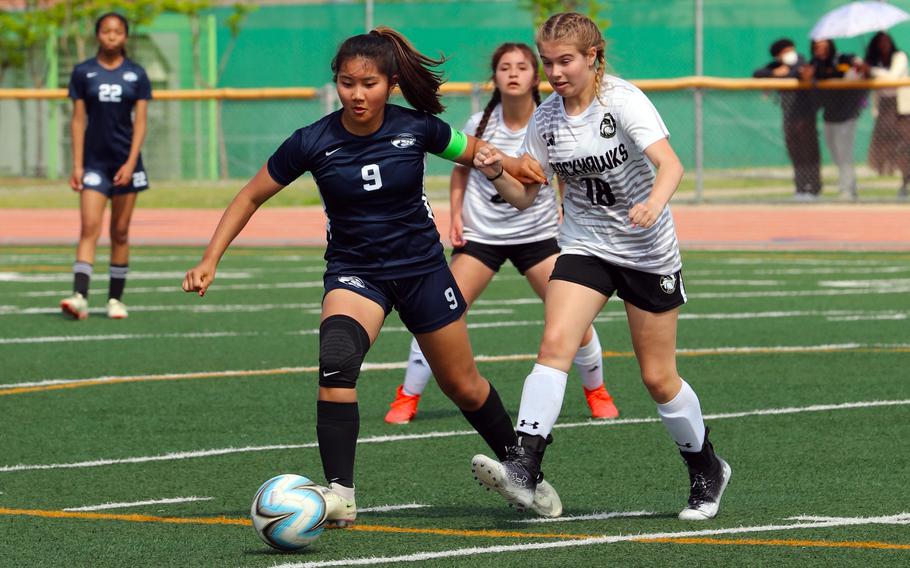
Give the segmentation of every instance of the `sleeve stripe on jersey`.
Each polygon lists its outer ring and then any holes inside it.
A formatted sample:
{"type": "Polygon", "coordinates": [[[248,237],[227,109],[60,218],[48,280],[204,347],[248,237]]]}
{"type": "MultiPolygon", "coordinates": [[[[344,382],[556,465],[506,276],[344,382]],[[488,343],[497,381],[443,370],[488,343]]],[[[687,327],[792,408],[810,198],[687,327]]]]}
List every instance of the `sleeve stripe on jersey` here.
{"type": "Polygon", "coordinates": [[[462,155],[467,147],[468,141],[466,134],[460,130],[452,128],[451,131],[451,137],[447,146],[441,153],[437,153],[436,155],[447,160],[454,160],[462,155]]]}

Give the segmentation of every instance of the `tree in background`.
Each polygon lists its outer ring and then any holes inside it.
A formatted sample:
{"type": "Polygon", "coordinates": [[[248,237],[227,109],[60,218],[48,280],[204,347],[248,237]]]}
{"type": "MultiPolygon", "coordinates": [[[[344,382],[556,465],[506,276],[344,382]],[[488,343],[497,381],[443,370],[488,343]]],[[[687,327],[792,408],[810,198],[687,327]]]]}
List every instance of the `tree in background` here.
{"type": "Polygon", "coordinates": [[[562,12],[576,12],[589,16],[604,32],[609,26],[609,20],[602,18],[601,13],[607,6],[606,2],[595,0],[522,0],[524,7],[531,12],[535,28],[541,26],[551,15],[562,12]]]}

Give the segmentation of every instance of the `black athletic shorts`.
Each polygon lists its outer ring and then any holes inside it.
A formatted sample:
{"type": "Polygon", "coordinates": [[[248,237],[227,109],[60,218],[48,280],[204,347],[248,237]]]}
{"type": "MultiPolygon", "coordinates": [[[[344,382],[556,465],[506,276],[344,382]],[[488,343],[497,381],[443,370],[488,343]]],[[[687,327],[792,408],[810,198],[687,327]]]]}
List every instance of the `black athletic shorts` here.
{"type": "Polygon", "coordinates": [[[113,182],[114,176],[123,164],[107,164],[93,162],[86,160],[84,167],[83,182],[84,189],[97,191],[109,197],[143,191],[149,188],[148,178],[140,155],[137,161],[130,183],[124,186],[115,186],[113,182]]]}
{"type": "Polygon", "coordinates": [[[545,240],[529,243],[509,245],[491,245],[472,241],[468,241],[464,247],[458,247],[453,249],[452,255],[461,254],[466,254],[477,259],[494,272],[498,272],[506,260],[510,260],[523,276],[531,268],[552,255],[561,253],[556,238],[551,238],[545,240]]]}
{"type": "Polygon", "coordinates": [[[681,271],[666,275],[654,274],[612,264],[597,257],[572,254],[561,254],[557,260],[550,280],[562,280],[579,284],[592,289],[608,297],[617,292],[618,297],[645,311],[659,313],[668,311],[685,304],[687,300],[681,271]]]}
{"type": "Polygon", "coordinates": [[[383,308],[387,317],[393,308],[397,310],[402,321],[410,332],[415,334],[431,332],[442,328],[461,317],[468,307],[448,266],[447,265],[427,274],[392,280],[379,280],[353,275],[328,276],[324,278],[324,286],[325,294],[335,289],[344,289],[352,291],[377,303],[383,308]]]}

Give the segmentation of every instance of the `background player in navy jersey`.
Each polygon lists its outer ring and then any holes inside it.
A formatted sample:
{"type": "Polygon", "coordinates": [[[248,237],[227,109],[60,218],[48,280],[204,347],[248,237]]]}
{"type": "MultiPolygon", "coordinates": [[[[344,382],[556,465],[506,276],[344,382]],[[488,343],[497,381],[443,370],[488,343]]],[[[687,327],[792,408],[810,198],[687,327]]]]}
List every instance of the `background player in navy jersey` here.
{"type": "MultiPolygon", "coordinates": [[[[715,517],[732,469],[713,451],[697,394],[679,374],[675,355],[679,308],[687,301],[682,277],[679,245],[668,203],[683,176],[683,168],[668,139],[668,131],[655,107],[640,89],[617,77],[605,75],[604,38],[595,23],[588,17],[573,12],[553,15],[537,32],[536,40],[545,73],[555,92],[537,108],[528,125],[522,160],[536,161],[548,178],[557,173],[565,181],[564,220],[560,228],[561,252],[548,285],[545,306],[545,326],[536,364],[525,380],[518,418],[519,447],[510,448],[508,460],[497,462],[483,455],[475,456],[471,465],[483,484],[516,504],[533,500],[534,482],[562,404],[570,362],[583,334],[614,292],[623,300],[642,381],[657,406],[657,412],[687,466],[690,479],[688,504],[678,515],[681,520],[701,521],[715,517]]],[[[494,182],[500,195],[518,208],[528,207],[541,187],[537,184],[520,184],[501,168],[505,161],[518,161],[489,146],[478,149],[475,164],[494,182]]]]}
{"type": "Polygon", "coordinates": [[[121,300],[127,277],[129,255],[128,230],[138,192],[149,187],[140,152],[146,132],[147,103],[151,96],[150,82],[144,69],[126,57],[128,24],[124,16],[110,12],[97,19],[95,27],[99,48],[96,56],[75,66],[69,85],[69,97],[75,102],[71,124],[73,163],[70,187],[80,193],[81,231],[74,266],[74,294],[60,302],[63,313],[80,320],[88,317],[88,292],[104,210],[109,198],[111,202],[110,236],[111,244],[109,297],[107,305],[108,317],[115,319],[127,318],[128,313],[121,300]]]}
{"type": "MultiPolygon", "coordinates": [[[[450,271],[423,188],[424,163],[427,151],[469,166],[472,162],[477,141],[434,117],[443,110],[438,91],[442,74],[432,69],[442,63],[418,53],[405,38],[390,28],[380,28],[348,39],[340,47],[332,63],[335,83],[343,108],[293,133],[235,198],[225,212],[200,263],[186,274],[182,289],[204,295],[215,276],[218,261],[261,204],[308,170],[317,182],[328,219],[325,283],[319,338],[319,390],[317,406],[317,440],[329,489],[324,492],[329,505],[328,516],[330,526],[345,526],[355,520],[354,463],[359,424],[356,384],[362,361],[393,307],[423,349],[440,387],[499,457],[504,457],[506,447],[518,443],[510,419],[495,389],[480,375],[475,365],[464,318],[466,303],[450,271]],[[414,110],[387,103],[396,83],[414,110]]],[[[537,489],[538,499],[528,505],[541,515],[558,516],[562,509],[559,498],[545,480],[537,489]]]]}
{"type": "MultiPolygon", "coordinates": [[[[502,199],[491,182],[479,171],[456,164],[450,180],[451,218],[450,240],[455,247],[450,268],[469,306],[480,296],[504,262],[509,259],[527,279],[538,296],[544,297],[548,281],[560,249],[555,238],[558,232],[558,209],[552,186],[543,186],[531,207],[521,212],[502,199]]],[[[475,114],[466,123],[465,132],[490,143],[508,154],[515,154],[523,141],[529,119],[540,101],[538,68],[539,62],[529,46],[522,43],[504,43],[494,51],[491,61],[494,92],[484,111],[475,114]]],[[[593,418],[602,419],[617,418],[618,411],[603,382],[602,347],[592,325],[573,360],[582,378],[585,396],[593,418]]],[[[431,376],[431,372],[416,340],[412,340],[404,382],[398,388],[384,421],[394,424],[406,424],[416,416],[419,399],[431,376]]]]}

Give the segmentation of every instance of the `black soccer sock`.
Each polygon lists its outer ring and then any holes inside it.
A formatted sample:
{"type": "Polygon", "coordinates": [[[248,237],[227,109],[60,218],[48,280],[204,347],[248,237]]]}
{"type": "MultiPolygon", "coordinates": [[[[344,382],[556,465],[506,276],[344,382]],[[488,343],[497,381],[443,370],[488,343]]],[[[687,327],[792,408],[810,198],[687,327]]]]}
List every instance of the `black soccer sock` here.
{"type": "Polygon", "coordinates": [[[119,300],[121,299],[124,291],[128,270],[128,264],[119,265],[111,264],[110,267],[109,293],[108,297],[119,300]]]}
{"type": "Polygon", "coordinates": [[[88,298],[88,292],[93,269],[92,264],[81,261],[76,261],[73,266],[74,280],[73,287],[73,291],[80,294],[84,297],[88,298]]]}
{"type": "Polygon", "coordinates": [[[490,383],[490,391],[487,399],[481,407],[474,411],[461,410],[463,414],[468,421],[481,436],[496,455],[498,460],[504,460],[506,447],[517,445],[518,441],[511,418],[504,407],[498,393],[490,383]]]}
{"type": "Polygon", "coordinates": [[[340,403],[325,401],[317,401],[317,438],[325,476],[328,482],[333,482],[348,487],[354,488],[354,466],[356,446],[360,424],[358,403],[340,403]]]}

